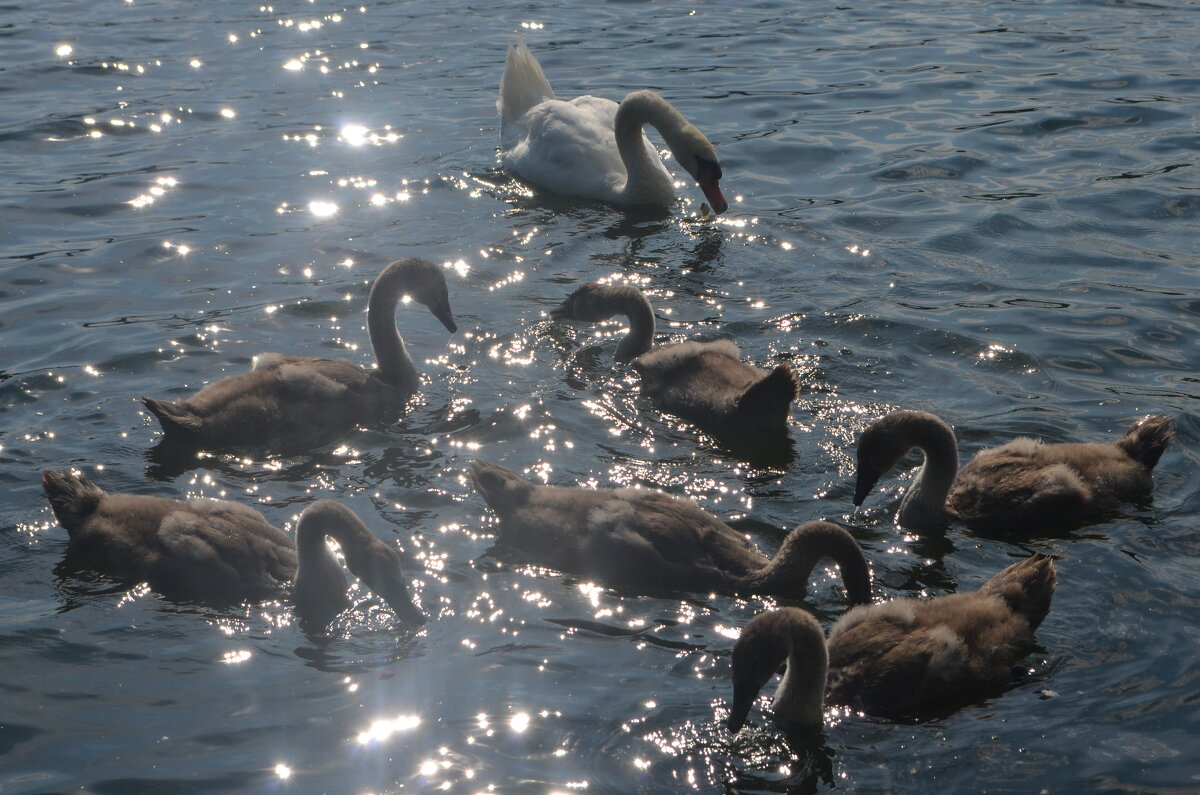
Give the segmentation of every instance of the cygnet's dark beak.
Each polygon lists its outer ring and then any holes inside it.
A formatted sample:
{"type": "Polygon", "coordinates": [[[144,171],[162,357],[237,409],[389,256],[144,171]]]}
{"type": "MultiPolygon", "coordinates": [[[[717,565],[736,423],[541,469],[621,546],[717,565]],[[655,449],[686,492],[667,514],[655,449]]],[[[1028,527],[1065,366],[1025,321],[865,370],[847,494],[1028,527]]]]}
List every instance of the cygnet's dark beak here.
{"type": "Polygon", "coordinates": [[[697,157],[697,165],[696,179],[716,215],[723,213],[728,209],[728,204],[720,188],[719,181],[722,175],[720,167],[716,162],[697,157]]]}
{"type": "Polygon", "coordinates": [[[570,296],[549,312],[550,317],[556,319],[564,320],[573,319],[572,304],[572,298],[570,296]]]}
{"type": "Polygon", "coordinates": [[[860,507],[881,476],[881,474],[871,468],[860,463],[858,467],[855,493],[853,504],[856,507],[860,507]]]}
{"type": "Polygon", "coordinates": [[[507,475],[516,475],[505,468],[480,460],[476,460],[470,464],[470,474],[474,484],[491,508],[493,500],[498,501],[503,493],[505,484],[508,480],[507,475]]]}
{"type": "Polygon", "coordinates": [[[444,297],[429,308],[432,313],[444,326],[451,333],[457,332],[457,326],[452,314],[449,302],[448,297],[444,297]]]}
{"type": "Polygon", "coordinates": [[[489,507],[493,509],[501,520],[528,502],[535,490],[535,486],[523,478],[517,473],[500,466],[477,460],[471,464],[470,475],[477,489],[489,507]]]}
{"type": "Polygon", "coordinates": [[[734,697],[727,723],[730,732],[735,734],[745,725],[751,708],[756,701],[758,690],[749,683],[734,682],[734,697]]]}
{"type": "Polygon", "coordinates": [[[426,617],[414,603],[408,591],[406,582],[402,579],[393,580],[390,588],[385,589],[391,592],[381,594],[398,617],[410,628],[417,628],[426,624],[426,617]]]}

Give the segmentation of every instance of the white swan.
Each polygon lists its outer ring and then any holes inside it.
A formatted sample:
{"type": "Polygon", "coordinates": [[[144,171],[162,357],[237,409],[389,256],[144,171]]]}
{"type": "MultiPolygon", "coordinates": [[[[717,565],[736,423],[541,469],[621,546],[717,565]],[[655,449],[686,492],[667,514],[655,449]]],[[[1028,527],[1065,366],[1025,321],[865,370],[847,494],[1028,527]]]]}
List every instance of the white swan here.
{"type": "Polygon", "coordinates": [[[41,472],[44,491],[57,521],[69,532],[69,550],[96,568],[118,578],[146,583],[168,598],[226,604],[281,596],[294,579],[291,591],[297,614],[305,621],[322,627],[348,605],[346,577],[325,543],[326,534],[338,541],[349,569],[389,605],[401,620],[415,628],[426,620],[409,595],[396,552],[373,535],[350,509],[326,499],[307,506],[299,519],[295,544],[285,533],[269,524],[257,510],[229,501],[210,499],[177,500],[160,497],[106,493],[84,476],[46,469],[41,472]]]}
{"type": "Polygon", "coordinates": [[[817,621],[805,611],[792,607],[761,613],[749,622],[734,645],[732,660],[733,700],[727,726],[736,733],[744,724],[758,694],[786,661],[786,668],[771,705],[775,721],[786,728],[817,728],[823,723],[823,703],[845,705],[874,716],[902,717],[953,706],[998,690],[1012,678],[1012,666],[1030,651],[1035,631],[1049,611],[1057,580],[1052,560],[1048,556],[1037,554],[1004,568],[977,591],[924,600],[909,598],[854,607],[831,627],[827,641],[817,621]]]}
{"type": "Polygon", "coordinates": [[[854,505],[859,507],[880,477],[898,463],[915,446],[923,451],[926,461],[901,502],[896,521],[902,526],[915,529],[937,529],[956,519],[978,531],[988,533],[1033,532],[1095,518],[1151,491],[1152,471],[1172,437],[1171,420],[1154,414],[1135,424],[1115,444],[1071,443],[1046,444],[1024,437],[980,452],[959,470],[956,437],[948,424],[936,415],[920,411],[896,411],[876,421],[864,431],[857,448],[857,478],[854,505]]]}
{"type": "Polygon", "coordinates": [[[644,488],[594,489],[535,485],[504,467],[476,460],[470,472],[477,489],[500,519],[499,542],[537,564],[597,579],[607,585],[646,590],[681,590],[768,594],[804,598],[809,574],[820,559],[828,556],[838,564],[847,593],[855,604],[870,601],[870,572],[860,547],[847,531],[829,522],[810,522],[791,530],[772,560],[754,548],[746,537],[691,502],[644,488]]]}
{"type": "Polygon", "coordinates": [[[791,405],[799,389],[793,372],[784,364],[769,371],[742,362],[737,346],[727,339],[708,342],[693,341],[665,345],[652,350],[655,320],[651,304],[642,292],[634,286],[590,283],[577,287],[565,301],[549,313],[554,318],[598,323],[619,314],[628,317],[631,329],[619,343],[614,358],[619,362],[630,361],[640,376],[643,393],[657,401],[663,411],[673,414],[723,437],[757,437],[785,433],[791,405]]]}
{"type": "Polygon", "coordinates": [[[329,358],[263,354],[255,357],[253,370],[213,382],[187,400],[171,401],[142,397],[143,404],[157,417],[168,440],[200,446],[251,448],[286,454],[306,450],[330,442],[354,426],[394,406],[419,388],[420,377],[395,324],[395,310],[401,298],[407,293],[430,310],[452,334],[457,329],[449,305],[446,282],[441,269],[429,260],[412,257],[389,263],[375,280],[368,301],[368,330],[379,369],[371,370],[352,362],[329,358]]]}
{"type": "Polygon", "coordinates": [[[582,197],[624,206],[669,206],[676,200],[672,177],[642,130],[647,123],[659,131],[678,164],[696,180],[716,213],[723,213],[728,206],[718,184],[722,174],[715,149],[705,136],[663,98],[648,89],[629,93],[619,105],[611,100],[585,95],[566,102],[556,99],[542,68],[523,42],[509,46],[497,106],[501,121],[501,158],[504,166],[535,185],[560,194],[582,197]]]}

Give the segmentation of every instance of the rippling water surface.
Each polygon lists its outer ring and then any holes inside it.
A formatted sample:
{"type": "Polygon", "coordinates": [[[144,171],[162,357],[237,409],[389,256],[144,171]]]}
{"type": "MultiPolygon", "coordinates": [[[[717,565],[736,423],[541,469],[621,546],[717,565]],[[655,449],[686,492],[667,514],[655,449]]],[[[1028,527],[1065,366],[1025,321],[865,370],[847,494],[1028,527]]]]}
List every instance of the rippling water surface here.
{"type": "MultiPolygon", "coordinates": [[[[527,4],[132,2],[66,3],[9,2],[0,15],[0,308],[0,792],[587,792],[864,790],[1005,791],[1198,787],[1197,419],[1200,278],[1196,267],[1200,4],[1147,2],[657,3],[527,4]],[[555,484],[640,484],[691,496],[772,551],[790,526],[823,516],[851,528],[873,563],[878,597],[969,591],[1013,559],[1036,550],[1058,555],[1060,586],[1022,685],[941,719],[909,724],[831,715],[819,737],[784,739],[756,709],[751,729],[733,738],[724,728],[732,638],[770,600],[701,595],[642,597],[491,557],[495,523],[465,475],[476,456],[555,484]],[[40,468],[79,468],[111,492],[227,497],[256,507],[283,526],[319,496],[343,500],[401,552],[431,622],[407,634],[368,593],[325,634],[305,635],[282,603],[223,610],[166,601],[74,566],[37,482],[40,468]],[[870,420],[895,407],[931,408],[955,424],[966,454],[1023,433],[1054,440],[1111,440],[1143,413],[1173,415],[1178,436],[1158,467],[1153,502],[1073,533],[1016,542],[901,533],[890,517],[908,476],[889,477],[864,510],[852,512],[852,442],[870,420]],[[335,447],[287,459],[167,455],[137,395],[183,396],[269,350],[371,361],[363,310],[370,281],[386,261],[414,253],[445,263],[459,332],[451,336],[415,304],[397,315],[427,383],[396,423],[367,426],[335,447]],[[562,97],[659,89],[719,145],[733,208],[719,220],[702,220],[694,186],[670,214],[643,214],[537,194],[498,169],[495,100],[506,44],[524,36],[562,97]],[[786,453],[750,461],[654,409],[612,359],[619,322],[596,328],[550,322],[547,312],[577,284],[599,278],[632,281],[653,297],[661,339],[731,337],[757,363],[789,363],[803,380],[786,453]]],[[[835,569],[818,569],[804,605],[828,624],[846,608],[835,569]]]]}

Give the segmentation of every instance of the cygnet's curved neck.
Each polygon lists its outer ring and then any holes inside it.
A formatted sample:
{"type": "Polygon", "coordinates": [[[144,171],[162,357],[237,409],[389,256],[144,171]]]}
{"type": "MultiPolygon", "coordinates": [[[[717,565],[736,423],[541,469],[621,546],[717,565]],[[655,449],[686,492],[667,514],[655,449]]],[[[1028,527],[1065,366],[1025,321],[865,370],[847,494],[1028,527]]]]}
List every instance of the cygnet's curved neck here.
{"type": "Polygon", "coordinates": [[[906,425],[910,446],[922,449],[924,461],[912,485],[903,498],[897,514],[897,521],[901,526],[915,528],[943,526],[948,520],[946,501],[959,467],[957,444],[953,431],[945,422],[934,416],[915,414],[906,425]]]}
{"type": "Polygon", "coordinates": [[[828,653],[823,633],[814,621],[790,624],[789,629],[786,668],[774,695],[772,706],[776,722],[782,725],[796,727],[819,726],[823,723],[823,705],[828,673],[828,653]]]}
{"type": "Polygon", "coordinates": [[[790,728],[819,727],[823,721],[823,704],[828,672],[828,653],[824,634],[817,620],[803,610],[790,607],[759,614],[743,630],[733,649],[732,667],[734,694],[730,717],[730,728],[735,731],[741,727],[758,693],[770,680],[780,663],[786,662],[786,668],[774,695],[772,708],[776,722],[790,728]]]}
{"type": "Polygon", "coordinates": [[[297,529],[297,568],[293,594],[296,609],[301,618],[322,625],[327,623],[351,602],[346,593],[349,581],[326,544],[326,532],[338,521],[336,512],[323,508],[321,503],[315,503],[302,514],[297,529]]]}
{"type": "Polygon", "coordinates": [[[652,307],[649,301],[639,289],[631,286],[622,285],[613,287],[606,294],[614,315],[624,315],[629,321],[630,329],[619,344],[615,353],[615,359],[622,362],[629,361],[651,349],[656,326],[652,307]]]}
{"type": "Polygon", "coordinates": [[[370,340],[379,368],[377,377],[403,391],[416,391],[420,382],[416,367],[397,328],[395,316],[397,306],[407,287],[406,270],[398,266],[402,261],[388,266],[376,280],[371,291],[368,304],[368,327],[370,340]]]}
{"type": "Polygon", "coordinates": [[[626,169],[627,177],[625,185],[619,188],[631,203],[647,203],[670,204],[675,197],[672,179],[655,152],[646,146],[642,134],[643,125],[648,124],[658,130],[674,152],[671,143],[688,122],[670,103],[652,91],[643,90],[629,93],[621,102],[616,113],[614,131],[618,150],[626,169]]]}
{"type": "Polygon", "coordinates": [[[793,530],[785,539],[778,552],[769,564],[751,577],[747,589],[759,593],[802,597],[806,593],[808,579],[813,569],[822,558],[829,557],[837,563],[846,589],[853,604],[863,604],[870,601],[870,576],[868,564],[858,543],[845,529],[828,522],[810,522],[793,530]]]}
{"type": "Polygon", "coordinates": [[[326,534],[338,541],[348,568],[374,592],[385,600],[401,619],[410,626],[420,626],[425,619],[411,599],[401,572],[399,557],[393,549],[375,537],[354,512],[338,503],[322,499],[308,507],[301,516],[297,532],[298,564],[294,595],[298,611],[303,617],[318,618],[326,622],[348,603],[345,578],[325,543],[326,534]]]}

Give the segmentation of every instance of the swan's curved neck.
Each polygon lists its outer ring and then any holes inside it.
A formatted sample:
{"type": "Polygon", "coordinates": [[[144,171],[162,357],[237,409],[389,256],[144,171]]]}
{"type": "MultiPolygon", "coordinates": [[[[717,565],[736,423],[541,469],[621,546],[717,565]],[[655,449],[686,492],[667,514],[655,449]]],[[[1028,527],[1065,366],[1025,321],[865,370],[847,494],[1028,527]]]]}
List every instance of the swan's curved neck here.
{"type": "Polygon", "coordinates": [[[653,92],[644,90],[631,93],[623,99],[616,113],[614,128],[617,147],[627,173],[626,184],[619,189],[630,201],[637,202],[669,204],[674,200],[674,187],[671,177],[654,151],[646,146],[642,133],[643,125],[648,124],[658,130],[669,145],[688,122],[668,101],[653,92]]]}
{"type": "Polygon", "coordinates": [[[948,520],[946,501],[959,467],[957,442],[952,430],[943,421],[926,420],[913,423],[909,438],[911,445],[920,448],[924,455],[924,461],[912,485],[903,498],[897,516],[898,523],[902,526],[914,528],[943,526],[948,520]]]}
{"type": "Polygon", "coordinates": [[[618,345],[615,355],[616,360],[622,362],[629,361],[651,349],[655,330],[655,320],[651,304],[641,291],[631,286],[616,286],[609,291],[606,299],[609,303],[613,315],[624,315],[629,321],[630,329],[618,345]]]}
{"type": "Polygon", "coordinates": [[[398,303],[405,290],[402,271],[397,270],[383,273],[372,288],[368,304],[368,332],[379,369],[377,377],[403,391],[415,391],[419,386],[419,376],[415,365],[396,326],[395,314],[398,303]]]}
{"type": "Polygon", "coordinates": [[[870,576],[868,564],[858,544],[846,530],[827,522],[811,522],[792,531],[786,538],[774,558],[762,569],[750,578],[749,588],[758,593],[804,597],[809,576],[820,559],[830,557],[837,563],[847,592],[854,603],[861,604],[870,602],[870,576]]]}

